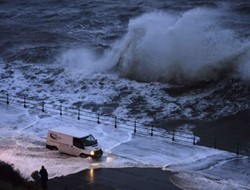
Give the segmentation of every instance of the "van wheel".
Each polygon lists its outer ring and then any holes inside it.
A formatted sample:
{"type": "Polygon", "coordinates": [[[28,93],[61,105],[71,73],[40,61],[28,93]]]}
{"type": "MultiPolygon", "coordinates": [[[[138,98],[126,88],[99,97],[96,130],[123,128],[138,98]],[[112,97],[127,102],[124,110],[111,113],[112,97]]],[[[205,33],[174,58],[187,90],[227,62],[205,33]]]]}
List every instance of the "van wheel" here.
{"type": "Polygon", "coordinates": [[[83,154],[80,154],[81,159],[82,158],[86,158],[86,155],[82,153],[83,154]]]}
{"type": "Polygon", "coordinates": [[[59,149],[57,147],[53,146],[52,149],[53,150],[55,151],[59,149]]]}

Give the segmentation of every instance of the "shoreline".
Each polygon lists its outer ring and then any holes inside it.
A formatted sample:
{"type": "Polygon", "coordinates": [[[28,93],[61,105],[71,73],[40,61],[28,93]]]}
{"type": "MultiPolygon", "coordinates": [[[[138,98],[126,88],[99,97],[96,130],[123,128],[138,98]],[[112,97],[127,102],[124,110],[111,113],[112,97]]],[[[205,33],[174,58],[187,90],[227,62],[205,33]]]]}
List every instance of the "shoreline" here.
{"type": "Polygon", "coordinates": [[[169,171],[165,171],[160,168],[142,168],[132,167],[130,168],[107,168],[89,169],[78,172],[79,173],[70,174],[66,176],[56,177],[48,180],[48,185],[49,189],[58,190],[69,190],[67,189],[75,190],[79,189],[98,190],[117,190],[115,189],[124,190],[150,190],[154,189],[161,190],[181,190],[174,184],[170,178],[175,174],[169,171]]]}

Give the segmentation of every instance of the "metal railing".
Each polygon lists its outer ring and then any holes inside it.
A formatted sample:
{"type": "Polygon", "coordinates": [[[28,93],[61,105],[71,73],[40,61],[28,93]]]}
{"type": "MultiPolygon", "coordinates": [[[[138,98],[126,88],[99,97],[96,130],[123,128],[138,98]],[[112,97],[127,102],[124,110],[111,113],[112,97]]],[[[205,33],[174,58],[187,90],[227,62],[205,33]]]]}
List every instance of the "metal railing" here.
{"type": "Polygon", "coordinates": [[[161,128],[156,127],[152,124],[138,122],[136,119],[119,118],[116,116],[108,116],[93,112],[82,108],[78,106],[73,107],[64,105],[58,101],[58,103],[45,103],[49,100],[41,99],[30,98],[27,96],[20,97],[11,95],[7,93],[5,94],[0,94],[0,102],[4,103],[8,105],[13,104],[29,109],[35,109],[40,112],[49,114],[54,115],[66,116],[77,119],[78,121],[82,120],[95,123],[109,126],[113,126],[115,130],[115,128],[122,128],[129,131],[134,134],[138,135],[147,136],[154,136],[167,139],[171,141],[178,141],[184,143],[196,145],[197,144],[201,145],[234,152],[237,154],[241,154],[250,156],[250,142],[247,146],[237,141],[230,141],[224,142],[220,140],[215,137],[210,137],[208,136],[202,137],[202,144],[198,143],[199,139],[193,132],[186,132],[174,129],[169,131],[161,128]]]}

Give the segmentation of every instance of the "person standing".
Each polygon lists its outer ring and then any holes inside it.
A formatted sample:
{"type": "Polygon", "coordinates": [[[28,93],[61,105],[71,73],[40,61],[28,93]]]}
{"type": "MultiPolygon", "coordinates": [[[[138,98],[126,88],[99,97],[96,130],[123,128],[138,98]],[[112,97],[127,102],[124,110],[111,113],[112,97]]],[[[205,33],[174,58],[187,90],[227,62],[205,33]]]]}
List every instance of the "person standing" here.
{"type": "Polygon", "coordinates": [[[42,188],[43,190],[47,190],[48,188],[47,183],[48,179],[48,175],[47,171],[44,166],[42,166],[40,172],[39,173],[41,177],[41,182],[42,188]]]}

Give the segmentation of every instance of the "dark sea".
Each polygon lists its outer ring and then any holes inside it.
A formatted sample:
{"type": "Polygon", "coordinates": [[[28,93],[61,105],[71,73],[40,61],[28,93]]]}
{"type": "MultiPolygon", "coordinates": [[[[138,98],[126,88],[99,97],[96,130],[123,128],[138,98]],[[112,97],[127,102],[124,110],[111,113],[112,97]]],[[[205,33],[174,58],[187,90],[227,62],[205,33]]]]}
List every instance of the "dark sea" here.
{"type": "Polygon", "coordinates": [[[198,127],[199,137],[214,139],[217,135],[224,141],[228,140],[239,141],[250,147],[249,105],[250,106],[250,0],[230,1],[200,0],[185,1],[141,0],[126,1],[116,0],[28,0],[24,1],[12,0],[0,0],[0,92],[3,100],[8,92],[11,99],[27,97],[27,101],[44,101],[51,106],[61,104],[66,107],[74,107],[107,116],[139,121],[143,123],[153,123],[168,130],[175,128],[186,130],[193,130],[198,127]],[[225,122],[233,118],[233,122],[225,122]]]}

